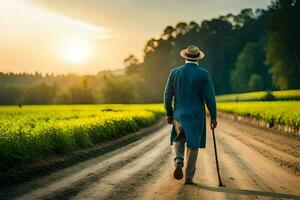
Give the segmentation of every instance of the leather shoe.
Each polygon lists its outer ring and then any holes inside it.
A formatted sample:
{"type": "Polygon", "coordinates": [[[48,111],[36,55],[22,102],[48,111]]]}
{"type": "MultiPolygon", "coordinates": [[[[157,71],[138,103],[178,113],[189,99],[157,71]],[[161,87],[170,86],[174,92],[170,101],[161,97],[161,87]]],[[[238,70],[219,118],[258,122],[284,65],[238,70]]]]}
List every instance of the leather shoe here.
{"type": "Polygon", "coordinates": [[[175,169],[173,175],[175,179],[179,180],[183,178],[183,173],[182,169],[183,167],[183,163],[181,162],[176,162],[175,165],[175,169]]]}

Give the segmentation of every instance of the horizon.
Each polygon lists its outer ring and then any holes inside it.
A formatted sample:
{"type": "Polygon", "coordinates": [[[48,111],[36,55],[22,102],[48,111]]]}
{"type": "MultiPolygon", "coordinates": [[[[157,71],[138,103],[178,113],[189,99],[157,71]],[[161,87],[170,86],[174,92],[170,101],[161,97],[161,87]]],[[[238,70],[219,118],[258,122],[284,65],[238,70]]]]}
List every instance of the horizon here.
{"type": "Polygon", "coordinates": [[[80,73],[75,71],[65,72],[46,72],[34,71],[30,72],[22,71],[15,71],[17,72],[11,71],[0,71],[0,74],[8,75],[12,74],[13,75],[24,75],[22,74],[29,75],[35,75],[37,74],[43,76],[41,77],[46,77],[47,75],[52,76],[66,76],[70,75],[81,76],[95,76],[99,73],[111,72],[112,74],[117,75],[122,75],[124,71],[124,74],[126,69],[125,67],[121,67],[123,68],[109,69],[104,69],[97,71],[96,71],[93,73],[80,73]],[[118,74],[120,70],[121,72],[122,70],[121,74],[118,74]]]}
{"type": "Polygon", "coordinates": [[[120,70],[124,68],[123,60],[131,54],[135,55],[142,61],[144,46],[149,39],[159,37],[165,27],[169,25],[174,26],[179,22],[186,22],[195,21],[196,23],[230,13],[236,14],[244,8],[261,9],[266,9],[270,2],[269,0],[241,1],[231,0],[224,3],[217,0],[206,2],[204,8],[203,1],[191,0],[189,5],[180,1],[150,1],[124,0],[115,5],[106,0],[100,2],[92,0],[87,2],[79,1],[73,3],[67,0],[63,1],[29,0],[25,1],[15,0],[5,0],[0,2],[0,17],[5,20],[0,21],[0,26],[4,27],[0,35],[0,71],[6,73],[33,73],[38,72],[42,74],[70,74],[92,75],[102,71],[111,70],[120,70]],[[15,10],[21,11],[16,14],[15,10]],[[183,5],[187,9],[182,9],[183,5]]]}

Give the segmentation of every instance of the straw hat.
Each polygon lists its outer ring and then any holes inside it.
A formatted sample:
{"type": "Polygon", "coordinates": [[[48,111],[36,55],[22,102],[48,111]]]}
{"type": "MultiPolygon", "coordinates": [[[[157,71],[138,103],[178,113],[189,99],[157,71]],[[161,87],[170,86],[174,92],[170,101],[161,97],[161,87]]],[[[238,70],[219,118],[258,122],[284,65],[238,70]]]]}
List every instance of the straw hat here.
{"type": "Polygon", "coordinates": [[[180,53],[181,57],[186,58],[184,59],[196,60],[203,59],[205,56],[204,52],[203,52],[199,49],[200,48],[194,45],[191,45],[189,46],[185,49],[181,50],[180,53]]]}

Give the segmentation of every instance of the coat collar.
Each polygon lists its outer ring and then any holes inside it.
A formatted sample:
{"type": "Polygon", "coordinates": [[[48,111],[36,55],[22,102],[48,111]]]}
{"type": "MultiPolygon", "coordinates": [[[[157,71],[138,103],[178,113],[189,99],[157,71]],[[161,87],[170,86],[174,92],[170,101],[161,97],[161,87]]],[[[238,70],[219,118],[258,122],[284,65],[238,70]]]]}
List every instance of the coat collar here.
{"type": "Polygon", "coordinates": [[[186,59],[185,64],[190,64],[188,63],[199,65],[198,62],[194,61],[190,61],[187,60],[186,59]]]}

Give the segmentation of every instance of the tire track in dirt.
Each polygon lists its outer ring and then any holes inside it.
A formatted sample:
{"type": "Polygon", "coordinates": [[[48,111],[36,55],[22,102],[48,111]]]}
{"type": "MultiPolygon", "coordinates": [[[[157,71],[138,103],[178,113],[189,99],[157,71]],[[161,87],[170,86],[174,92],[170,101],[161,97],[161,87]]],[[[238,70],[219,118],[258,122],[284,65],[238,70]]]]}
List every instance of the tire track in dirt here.
{"type": "MultiPolygon", "coordinates": [[[[260,198],[264,196],[273,197],[280,198],[278,197],[284,196],[288,197],[290,195],[282,195],[285,194],[294,194],[299,195],[299,187],[298,187],[300,183],[296,176],[277,166],[276,164],[260,155],[259,153],[255,152],[251,149],[238,141],[233,141],[233,138],[230,138],[230,146],[227,141],[220,141],[219,143],[230,151],[230,155],[237,167],[233,169],[241,168],[242,172],[236,173],[236,180],[240,180],[244,176],[249,180],[245,180],[249,183],[255,183],[246,187],[242,187],[242,184],[239,183],[234,186],[230,185],[230,181],[226,180],[227,188],[236,188],[241,189],[246,191],[241,193],[242,194],[249,193],[249,195],[256,196],[260,198]],[[254,192],[247,192],[246,190],[250,190],[254,192]]],[[[222,173],[228,173],[227,171],[222,173]]],[[[226,157],[223,159],[227,159],[226,157]]]]}
{"type": "Polygon", "coordinates": [[[224,132],[222,136],[226,139],[219,142],[221,146],[227,148],[230,152],[230,156],[235,159],[239,163],[239,167],[243,166],[246,169],[242,171],[248,174],[255,182],[261,188],[250,188],[253,189],[263,189],[270,192],[276,192],[296,194],[299,195],[300,193],[299,187],[300,183],[300,180],[298,176],[293,174],[288,170],[279,166],[274,162],[263,156],[258,152],[253,150],[250,146],[251,144],[246,145],[238,139],[224,132]]]}
{"type": "Polygon", "coordinates": [[[167,136],[149,150],[147,151],[140,157],[133,162],[131,162],[127,165],[115,171],[94,183],[74,197],[75,200],[79,199],[119,199],[118,197],[122,196],[123,199],[125,196],[117,193],[122,192],[122,187],[127,188],[131,188],[136,185],[135,181],[136,181],[137,183],[138,179],[143,179],[146,174],[138,172],[144,171],[152,165],[158,165],[159,168],[161,163],[156,161],[161,161],[165,159],[169,152],[168,138],[167,136]],[[142,177],[135,178],[138,174],[142,177]],[[129,183],[132,187],[127,187],[129,183]],[[136,179],[132,181],[130,179],[136,179]]]}
{"type": "Polygon", "coordinates": [[[273,162],[262,155],[250,147],[253,145],[257,145],[255,140],[241,141],[240,138],[244,136],[244,132],[242,132],[234,126],[229,126],[232,124],[227,121],[222,121],[222,118],[219,123],[221,124],[218,128],[218,141],[221,157],[221,167],[223,164],[223,176],[227,183],[227,187],[246,189],[251,189],[260,191],[264,191],[276,193],[299,194],[299,187],[300,181],[297,176],[294,175],[284,168],[280,167],[273,162]],[[233,185],[231,185],[230,179],[226,178],[226,174],[232,174],[236,176],[235,180],[240,182],[233,185]],[[240,136],[234,138],[234,134],[240,136]],[[243,187],[243,178],[244,180],[245,187],[243,187]]]}
{"type": "MultiPolygon", "coordinates": [[[[250,188],[262,191],[265,190],[273,191],[246,165],[240,157],[239,152],[232,148],[224,138],[218,140],[218,142],[221,156],[222,155],[220,164],[222,167],[221,175],[224,180],[227,189],[228,188],[250,189],[250,188]]],[[[232,195],[231,199],[254,199],[258,197],[255,196],[232,195]]]]}
{"type": "MultiPolygon", "coordinates": [[[[240,126],[236,127],[236,122],[231,123],[233,124],[228,123],[224,123],[224,127],[223,132],[237,139],[246,145],[252,148],[264,156],[276,162],[281,166],[284,166],[288,168],[299,169],[300,163],[300,157],[299,159],[300,151],[300,137],[295,135],[287,135],[291,133],[277,133],[269,132],[269,133],[264,130],[261,131],[261,134],[256,133],[261,129],[250,126],[245,127],[240,126]],[[249,128],[252,132],[246,130],[244,129],[249,128]],[[242,134],[238,134],[238,133],[242,131],[242,134]]],[[[292,170],[297,174],[296,171],[292,170]]]]}
{"type": "MultiPolygon", "coordinates": [[[[265,157],[266,157],[272,160],[278,164],[279,165],[288,168],[297,175],[299,176],[300,174],[300,159],[296,157],[290,155],[271,147],[264,144],[256,141],[250,138],[246,138],[246,136],[242,136],[242,137],[238,139],[244,144],[252,148],[257,152],[258,152],[265,157]]],[[[233,137],[235,136],[233,135],[232,135],[233,137]]]]}
{"type": "Polygon", "coordinates": [[[136,173],[131,177],[120,183],[115,186],[112,194],[108,197],[105,199],[112,199],[110,200],[117,199],[133,199],[139,195],[140,194],[144,194],[147,190],[148,189],[147,184],[152,183],[154,177],[161,173],[163,168],[162,166],[166,165],[167,159],[165,158],[170,156],[170,152],[168,147],[167,149],[167,153],[166,154],[162,154],[155,162],[145,167],[137,173],[136,173]],[[127,191],[131,191],[130,193],[127,191]]]}

